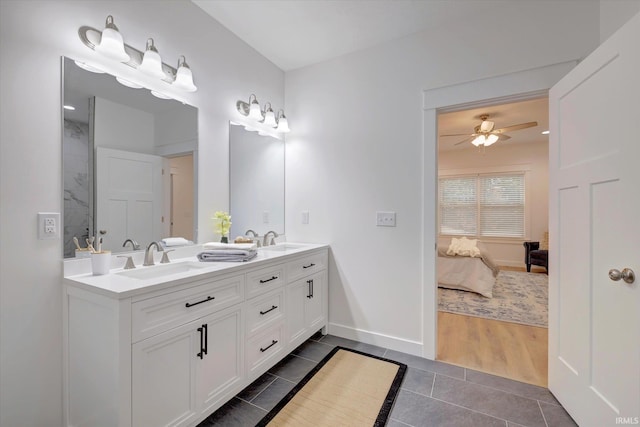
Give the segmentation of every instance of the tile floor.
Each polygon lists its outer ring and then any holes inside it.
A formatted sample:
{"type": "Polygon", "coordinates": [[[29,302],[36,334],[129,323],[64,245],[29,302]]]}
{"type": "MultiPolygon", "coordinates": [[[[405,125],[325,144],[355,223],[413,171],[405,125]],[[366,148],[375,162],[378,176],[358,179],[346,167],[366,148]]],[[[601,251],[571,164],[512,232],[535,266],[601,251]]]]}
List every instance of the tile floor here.
{"type": "Polygon", "coordinates": [[[553,427],[576,426],[575,423],[547,389],[407,354],[329,335],[316,334],[203,422],[197,427],[222,426],[253,426],[321,360],[336,346],[350,348],[405,363],[408,369],[387,425],[391,427],[422,426],[452,426],[553,427]]]}

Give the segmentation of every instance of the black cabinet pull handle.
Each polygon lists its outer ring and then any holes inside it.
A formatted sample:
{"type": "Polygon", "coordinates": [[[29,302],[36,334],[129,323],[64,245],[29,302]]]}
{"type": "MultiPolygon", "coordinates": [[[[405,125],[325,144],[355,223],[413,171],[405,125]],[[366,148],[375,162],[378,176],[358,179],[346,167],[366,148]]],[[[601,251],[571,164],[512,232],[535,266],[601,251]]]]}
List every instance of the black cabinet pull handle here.
{"type": "Polygon", "coordinates": [[[188,308],[202,303],[210,301],[215,299],[215,297],[209,296],[206,299],[199,301],[195,303],[186,303],[185,306],[186,307],[188,308]]]}
{"type": "Polygon", "coordinates": [[[313,263],[310,264],[306,266],[303,266],[303,269],[305,269],[315,266],[315,264],[313,263]]]}
{"type": "Polygon", "coordinates": [[[312,290],[313,280],[307,280],[308,288],[308,293],[307,298],[309,298],[309,299],[313,297],[312,290]]]}
{"type": "Polygon", "coordinates": [[[276,340],[272,340],[272,343],[266,347],[264,348],[260,348],[260,351],[263,352],[267,351],[267,350],[279,342],[276,340]]]}
{"type": "Polygon", "coordinates": [[[198,328],[197,329],[197,330],[200,334],[200,352],[196,354],[198,355],[196,356],[203,360],[203,344],[204,340],[203,329],[202,327],[198,328]]]}
{"type": "Polygon", "coordinates": [[[269,309],[265,311],[260,311],[260,314],[263,315],[264,315],[278,308],[279,307],[275,305],[271,305],[273,306],[269,309]]]}
{"type": "Polygon", "coordinates": [[[208,326],[207,324],[203,324],[202,327],[204,330],[204,345],[203,352],[206,356],[207,353],[208,345],[208,326]]]}
{"type": "Polygon", "coordinates": [[[312,280],[314,279],[310,280],[311,288],[311,298],[314,298],[314,280],[312,280]]]}
{"type": "Polygon", "coordinates": [[[278,278],[278,276],[273,276],[269,279],[263,280],[262,279],[259,281],[261,284],[269,282],[273,280],[279,279],[278,278]]]}

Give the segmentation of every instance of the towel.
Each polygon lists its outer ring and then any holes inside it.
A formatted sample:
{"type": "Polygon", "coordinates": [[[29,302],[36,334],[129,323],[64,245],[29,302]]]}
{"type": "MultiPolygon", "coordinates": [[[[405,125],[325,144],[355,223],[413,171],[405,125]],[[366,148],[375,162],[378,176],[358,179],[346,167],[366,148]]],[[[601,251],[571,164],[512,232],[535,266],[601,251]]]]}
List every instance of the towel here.
{"type": "Polygon", "coordinates": [[[257,250],[227,249],[229,250],[218,249],[213,250],[207,250],[198,254],[197,257],[201,262],[245,262],[254,258],[257,254],[257,250]]]}
{"type": "Polygon", "coordinates": [[[207,243],[203,244],[203,248],[207,250],[244,250],[248,251],[257,249],[257,243],[230,243],[210,242],[207,243]]]}
{"type": "Polygon", "coordinates": [[[161,241],[162,245],[167,247],[176,246],[182,246],[194,243],[182,237],[169,237],[167,238],[163,238],[161,241]]]}

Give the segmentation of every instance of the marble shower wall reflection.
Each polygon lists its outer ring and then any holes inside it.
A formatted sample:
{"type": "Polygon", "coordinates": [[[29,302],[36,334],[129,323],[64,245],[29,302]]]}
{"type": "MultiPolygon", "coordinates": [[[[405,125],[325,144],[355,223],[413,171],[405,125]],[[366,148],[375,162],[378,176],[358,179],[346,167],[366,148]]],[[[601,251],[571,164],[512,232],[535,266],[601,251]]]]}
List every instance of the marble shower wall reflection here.
{"type": "Polygon", "coordinates": [[[89,124],[64,119],[63,153],[64,175],[64,232],[63,239],[64,257],[74,257],[75,246],[72,240],[73,236],[77,236],[84,245],[84,241],[88,236],[90,218],[92,217],[89,198],[90,185],[89,176],[89,124]]]}

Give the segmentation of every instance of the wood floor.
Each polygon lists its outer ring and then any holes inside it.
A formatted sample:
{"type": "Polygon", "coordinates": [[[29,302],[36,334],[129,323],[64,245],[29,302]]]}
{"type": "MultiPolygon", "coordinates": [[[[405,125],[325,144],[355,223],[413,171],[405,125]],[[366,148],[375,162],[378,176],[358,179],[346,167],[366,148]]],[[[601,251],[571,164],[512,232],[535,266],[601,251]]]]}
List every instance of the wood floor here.
{"type": "Polygon", "coordinates": [[[438,312],[438,340],[437,359],[453,364],[540,386],[547,387],[548,337],[548,330],[543,328],[443,312],[438,312]]]}

